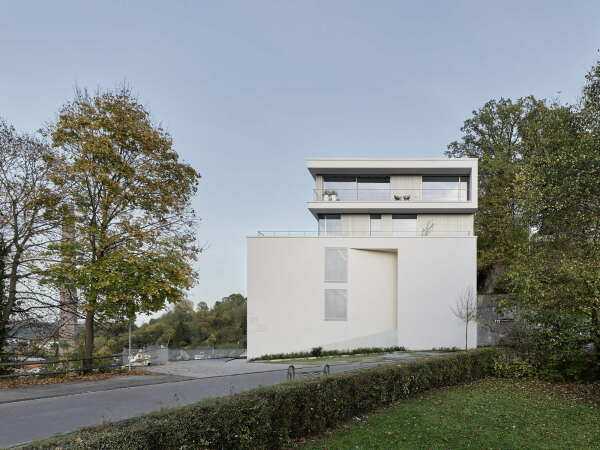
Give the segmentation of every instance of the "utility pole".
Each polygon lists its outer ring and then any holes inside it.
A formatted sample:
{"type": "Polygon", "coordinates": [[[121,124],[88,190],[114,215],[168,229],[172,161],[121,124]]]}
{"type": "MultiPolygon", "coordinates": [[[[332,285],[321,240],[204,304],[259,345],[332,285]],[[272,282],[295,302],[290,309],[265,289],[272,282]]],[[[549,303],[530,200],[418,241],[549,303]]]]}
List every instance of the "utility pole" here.
{"type": "Polygon", "coordinates": [[[131,371],[131,353],[132,333],[132,320],[130,316],[129,320],[128,333],[128,343],[129,347],[128,352],[128,371],[131,371]]]}

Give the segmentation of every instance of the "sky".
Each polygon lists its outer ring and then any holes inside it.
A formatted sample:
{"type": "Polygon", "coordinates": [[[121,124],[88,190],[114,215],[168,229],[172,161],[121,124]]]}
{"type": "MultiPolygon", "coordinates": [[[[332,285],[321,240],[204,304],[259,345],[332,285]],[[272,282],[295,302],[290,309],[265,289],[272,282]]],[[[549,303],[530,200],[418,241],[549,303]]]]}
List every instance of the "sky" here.
{"type": "Polygon", "coordinates": [[[206,247],[195,266],[200,277],[189,298],[211,304],[230,293],[246,293],[246,237],[260,230],[316,230],[316,222],[305,207],[312,194],[313,182],[304,164],[307,157],[441,157],[448,143],[460,138],[460,127],[473,111],[492,98],[532,96],[576,102],[586,73],[600,56],[600,2],[596,1],[356,1],[148,1],[0,1],[0,116],[22,131],[34,131],[55,118],[59,107],[73,96],[74,87],[114,88],[127,83],[152,113],[152,117],[172,134],[176,151],[203,176],[193,205],[201,219],[197,240],[206,247]]]}

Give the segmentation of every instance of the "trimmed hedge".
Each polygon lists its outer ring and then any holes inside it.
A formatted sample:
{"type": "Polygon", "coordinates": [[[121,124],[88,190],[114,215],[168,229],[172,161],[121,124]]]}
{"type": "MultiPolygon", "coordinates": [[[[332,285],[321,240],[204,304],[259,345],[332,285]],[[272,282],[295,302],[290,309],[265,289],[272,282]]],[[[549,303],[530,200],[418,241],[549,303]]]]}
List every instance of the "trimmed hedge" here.
{"type": "Polygon", "coordinates": [[[324,350],[320,347],[314,347],[311,351],[273,354],[268,354],[255,358],[251,359],[251,361],[265,360],[290,359],[294,359],[312,357],[335,356],[340,355],[349,355],[383,353],[399,352],[406,351],[406,348],[401,346],[394,346],[392,347],[368,347],[358,348],[351,350],[324,350]]]}
{"type": "Polygon", "coordinates": [[[393,403],[429,389],[459,384],[492,375],[497,350],[487,348],[422,360],[393,366],[387,365],[345,374],[280,384],[222,398],[205,401],[193,405],[167,410],[114,423],[82,429],[70,434],[33,443],[25,448],[98,449],[171,449],[266,449],[279,448],[295,439],[312,435],[336,426],[355,416],[393,403]]]}

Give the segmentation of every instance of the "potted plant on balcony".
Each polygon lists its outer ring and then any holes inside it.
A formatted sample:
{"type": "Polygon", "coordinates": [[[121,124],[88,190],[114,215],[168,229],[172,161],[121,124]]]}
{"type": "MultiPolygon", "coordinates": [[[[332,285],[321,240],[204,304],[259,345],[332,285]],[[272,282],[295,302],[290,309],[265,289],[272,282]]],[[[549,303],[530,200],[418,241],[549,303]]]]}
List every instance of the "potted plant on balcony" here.
{"type": "Polygon", "coordinates": [[[323,200],[328,201],[337,201],[337,192],[332,190],[325,190],[323,193],[323,200]]]}

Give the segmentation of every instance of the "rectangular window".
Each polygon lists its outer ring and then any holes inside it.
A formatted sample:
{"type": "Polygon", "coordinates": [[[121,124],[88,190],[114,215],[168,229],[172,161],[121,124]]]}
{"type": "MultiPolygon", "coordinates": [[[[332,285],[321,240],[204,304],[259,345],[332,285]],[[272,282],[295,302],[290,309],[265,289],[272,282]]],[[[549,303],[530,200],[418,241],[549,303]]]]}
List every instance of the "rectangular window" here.
{"type": "Polygon", "coordinates": [[[325,282],[347,282],[348,253],[346,248],[335,248],[329,247],[325,249],[325,282]]]}
{"type": "Polygon", "coordinates": [[[383,201],[390,200],[390,177],[385,176],[373,177],[362,176],[357,178],[357,200],[370,201],[383,201]]]}
{"type": "Polygon", "coordinates": [[[353,200],[366,201],[381,201],[390,200],[390,176],[368,176],[338,175],[325,175],[323,178],[323,190],[321,196],[321,200],[331,201],[336,200],[349,201],[353,200]]]}
{"type": "Polygon", "coordinates": [[[319,236],[341,236],[341,214],[319,214],[318,218],[319,236]]]}
{"type": "Polygon", "coordinates": [[[469,176],[423,176],[422,181],[422,199],[425,201],[467,201],[469,198],[468,186],[469,186],[469,176]]]}
{"type": "Polygon", "coordinates": [[[356,176],[324,176],[323,187],[323,200],[356,200],[356,176]]]}
{"type": "Polygon", "coordinates": [[[347,289],[325,289],[325,321],[347,321],[347,289]]]}
{"type": "Polygon", "coordinates": [[[398,237],[407,236],[416,236],[417,224],[417,215],[392,215],[392,225],[393,235],[398,237]]]}
{"type": "Polygon", "coordinates": [[[382,227],[382,222],[381,215],[379,214],[371,214],[370,217],[370,235],[373,236],[381,235],[382,227]]]}

